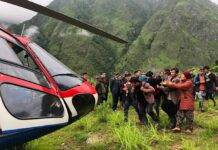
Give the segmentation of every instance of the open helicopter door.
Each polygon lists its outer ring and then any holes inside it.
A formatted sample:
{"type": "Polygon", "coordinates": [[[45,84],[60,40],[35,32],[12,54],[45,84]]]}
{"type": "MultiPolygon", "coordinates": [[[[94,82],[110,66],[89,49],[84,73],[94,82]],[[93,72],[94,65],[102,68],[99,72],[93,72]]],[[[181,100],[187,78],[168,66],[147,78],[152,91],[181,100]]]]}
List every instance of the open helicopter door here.
{"type": "Polygon", "coordinates": [[[1,130],[0,137],[0,145],[6,145],[25,142],[33,139],[37,137],[41,136],[67,124],[69,119],[67,110],[63,101],[58,95],[56,90],[41,71],[40,65],[35,65],[37,64],[23,47],[11,36],[0,30],[0,126],[1,130]]]}

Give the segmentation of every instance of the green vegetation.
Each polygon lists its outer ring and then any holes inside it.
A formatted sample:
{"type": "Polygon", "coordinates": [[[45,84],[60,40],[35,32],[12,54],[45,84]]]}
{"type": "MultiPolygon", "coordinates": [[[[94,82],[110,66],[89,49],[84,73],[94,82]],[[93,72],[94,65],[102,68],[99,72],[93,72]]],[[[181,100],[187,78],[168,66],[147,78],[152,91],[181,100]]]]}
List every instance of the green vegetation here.
{"type": "MultiPolygon", "coordinates": [[[[129,41],[129,44],[124,46],[103,38],[84,32],[77,28],[44,16],[38,15],[29,21],[25,22],[27,28],[33,25],[38,26],[40,34],[36,34],[32,39],[72,69],[79,73],[87,72],[91,75],[103,72],[111,74],[114,70],[119,71],[141,69],[153,69],[153,71],[166,67],[177,66],[181,68],[192,67],[194,72],[198,71],[196,66],[217,63],[212,69],[218,73],[218,63],[217,59],[218,53],[218,44],[217,40],[218,30],[218,7],[207,0],[118,0],[54,0],[49,7],[55,10],[76,18],[88,23],[94,25],[129,41]]],[[[164,150],[168,149],[177,150],[181,149],[188,150],[200,150],[204,149],[212,150],[216,150],[218,146],[218,107],[214,108],[209,104],[206,113],[200,113],[196,110],[195,126],[195,130],[193,134],[187,135],[183,133],[179,134],[174,134],[164,128],[167,126],[168,120],[165,114],[161,111],[161,129],[151,125],[147,126],[141,126],[137,124],[137,117],[134,111],[130,110],[130,122],[125,124],[122,111],[113,112],[110,108],[110,103],[106,103],[97,107],[95,111],[77,122],[54,133],[28,143],[24,146],[28,150],[49,149],[53,150],[58,149],[145,149],[157,149],[164,150]]],[[[22,25],[12,27],[16,33],[21,33],[22,25]]]]}
{"type": "Polygon", "coordinates": [[[167,116],[161,111],[161,123],[159,129],[151,124],[147,126],[142,126],[137,124],[137,118],[136,114],[132,108],[130,115],[130,121],[127,123],[124,122],[123,112],[121,110],[114,112],[111,110],[110,105],[111,98],[110,97],[109,102],[97,107],[95,111],[91,113],[87,116],[78,121],[73,124],[53,133],[33,141],[26,144],[25,147],[28,150],[48,149],[49,150],[62,149],[66,150],[71,149],[91,149],[95,150],[116,149],[145,149],[149,150],[153,149],[164,150],[170,149],[177,150],[183,149],[184,150],[216,150],[218,145],[218,107],[213,107],[211,102],[207,104],[207,111],[201,114],[197,107],[195,114],[195,123],[194,132],[189,135],[184,133],[178,134],[173,133],[169,130],[165,129],[168,122],[167,116]]]}
{"type": "MultiPolygon", "coordinates": [[[[49,7],[53,9],[91,24],[120,37],[128,40],[129,44],[125,45],[121,45],[101,37],[88,33],[77,28],[44,16],[38,15],[29,21],[25,22],[26,28],[32,25],[39,27],[39,33],[33,37],[34,40],[60,60],[78,73],[87,72],[92,75],[103,72],[111,74],[114,70],[119,71],[141,69],[160,69],[171,66],[177,66],[184,68],[192,66],[196,66],[214,63],[218,54],[217,50],[218,46],[217,38],[218,32],[218,7],[207,0],[118,0],[54,0],[49,7]]],[[[21,33],[22,25],[12,27],[16,33],[21,33]]]]}
{"type": "Polygon", "coordinates": [[[154,69],[152,70],[161,69],[167,67],[177,66],[181,68],[188,68],[191,66],[197,66],[214,63],[218,54],[217,38],[215,38],[218,34],[217,25],[218,7],[212,4],[206,0],[169,0],[164,6],[152,15],[152,16],[144,26],[139,36],[130,47],[126,55],[120,62],[117,67],[119,69],[123,69],[123,67],[129,69],[134,70],[138,68],[145,69],[154,69]]]}
{"type": "MultiPolygon", "coordinates": [[[[119,60],[125,46],[92,34],[85,32],[78,28],[72,26],[41,15],[38,15],[29,21],[25,22],[26,28],[27,28],[33,25],[39,27],[39,34],[36,34],[33,38],[36,42],[74,70],[81,73],[88,70],[89,74],[93,75],[100,72],[107,72],[109,73],[114,70],[117,60],[119,60]]],[[[156,7],[152,4],[152,0],[112,0],[54,0],[49,7],[57,11],[63,12],[63,13],[100,28],[104,30],[127,40],[131,42],[136,39],[146,21],[151,16],[152,12],[156,7]]],[[[22,25],[12,27],[16,33],[21,33],[22,25]]]]}
{"type": "MultiPolygon", "coordinates": [[[[217,63],[212,69],[218,73],[218,44],[217,40],[218,30],[218,7],[207,0],[111,0],[54,0],[49,7],[55,10],[76,18],[88,23],[94,25],[129,41],[129,44],[124,46],[103,38],[91,34],[66,24],[44,16],[38,15],[29,21],[25,22],[27,28],[35,24],[39,29],[39,34],[36,34],[32,39],[72,69],[79,73],[88,72],[91,76],[102,72],[113,73],[114,70],[119,71],[141,69],[151,69],[154,71],[165,67],[176,66],[181,68],[192,67],[194,72],[198,71],[196,66],[217,63]]],[[[108,149],[157,149],[164,150],[169,149],[176,150],[183,149],[187,150],[192,149],[200,150],[204,149],[213,150],[217,149],[218,145],[218,107],[214,108],[209,105],[207,111],[203,113],[196,112],[195,125],[195,129],[194,133],[190,135],[183,134],[174,134],[164,128],[167,126],[168,120],[165,114],[161,111],[161,120],[160,129],[152,125],[146,126],[141,126],[137,124],[137,117],[134,111],[130,110],[130,122],[125,124],[122,111],[112,112],[110,108],[110,103],[106,103],[96,108],[96,110],[87,116],[71,125],[51,134],[29,143],[25,145],[26,149],[36,150],[41,149],[108,149]]],[[[21,33],[22,25],[12,27],[16,33],[21,33]]]]}

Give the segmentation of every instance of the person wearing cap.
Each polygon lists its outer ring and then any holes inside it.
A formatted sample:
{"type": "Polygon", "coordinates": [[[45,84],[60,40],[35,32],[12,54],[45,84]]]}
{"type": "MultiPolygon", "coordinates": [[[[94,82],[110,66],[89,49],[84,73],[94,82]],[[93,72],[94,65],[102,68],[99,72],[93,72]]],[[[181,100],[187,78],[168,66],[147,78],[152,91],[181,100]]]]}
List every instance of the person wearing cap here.
{"type": "Polygon", "coordinates": [[[204,103],[206,95],[206,77],[203,67],[201,67],[198,74],[195,76],[194,81],[196,93],[196,97],[199,99],[199,107],[202,113],[203,111],[204,113],[204,103]]]}
{"type": "Polygon", "coordinates": [[[113,111],[116,111],[117,109],[117,107],[119,99],[120,99],[121,102],[121,95],[120,91],[121,85],[121,81],[119,73],[115,73],[114,77],[111,79],[110,84],[110,90],[112,94],[112,98],[113,102],[112,107],[113,111]]]}
{"type": "Polygon", "coordinates": [[[213,101],[214,105],[214,107],[216,106],[215,95],[216,87],[218,86],[217,83],[216,75],[210,71],[210,67],[208,66],[204,66],[204,71],[206,75],[206,95],[205,99],[207,100],[211,99],[213,101]]]}
{"type": "Polygon", "coordinates": [[[193,87],[194,85],[192,79],[191,73],[187,71],[185,71],[181,76],[181,82],[176,84],[170,81],[164,82],[165,86],[175,89],[178,89],[180,92],[180,100],[179,109],[177,113],[177,118],[176,127],[171,130],[175,132],[179,132],[181,131],[181,127],[183,123],[183,120],[186,119],[187,127],[186,131],[187,133],[191,133],[193,131],[194,113],[194,102],[193,87]]]}

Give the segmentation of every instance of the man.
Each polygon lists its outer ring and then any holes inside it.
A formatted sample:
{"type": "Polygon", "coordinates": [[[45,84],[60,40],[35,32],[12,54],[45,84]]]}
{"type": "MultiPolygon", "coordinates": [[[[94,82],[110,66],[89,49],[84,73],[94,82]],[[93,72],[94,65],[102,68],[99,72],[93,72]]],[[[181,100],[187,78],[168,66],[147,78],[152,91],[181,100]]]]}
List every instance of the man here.
{"type": "MultiPolygon", "coordinates": [[[[138,103],[136,98],[134,97],[134,93],[136,82],[137,78],[132,78],[130,73],[126,74],[125,73],[124,83],[123,81],[122,88],[122,98],[124,102],[124,121],[127,122],[128,122],[128,114],[130,106],[133,106],[138,115],[139,115],[138,107],[138,103]]],[[[139,118],[140,120],[140,117],[139,118]]]]}
{"type": "Polygon", "coordinates": [[[163,81],[166,81],[170,78],[171,74],[170,69],[166,68],[165,67],[164,72],[162,79],[163,77],[163,81]]]}
{"type": "Polygon", "coordinates": [[[106,90],[104,85],[102,76],[97,76],[96,78],[97,82],[95,88],[98,94],[98,104],[100,104],[104,102],[105,100],[106,102],[106,90]]]}
{"type": "Polygon", "coordinates": [[[108,98],[109,88],[109,79],[106,73],[102,73],[101,78],[102,76],[102,83],[104,84],[106,91],[106,102],[108,98]]]}
{"type": "MultiPolygon", "coordinates": [[[[176,89],[175,89],[168,87],[164,87],[163,90],[165,92],[166,96],[162,103],[162,106],[161,106],[163,110],[168,116],[170,120],[169,128],[174,128],[176,124],[176,115],[178,110],[179,96],[179,91],[176,89]]],[[[166,78],[165,82],[171,82],[176,84],[180,82],[180,79],[178,75],[179,74],[179,70],[178,68],[174,68],[169,72],[171,73],[170,77],[166,78]]]]}
{"type": "Polygon", "coordinates": [[[82,74],[83,80],[84,78],[87,82],[89,77],[87,72],[85,72],[82,74]]]}
{"type": "Polygon", "coordinates": [[[206,95],[206,77],[203,67],[201,67],[199,71],[199,72],[194,79],[195,88],[196,92],[196,95],[199,100],[199,107],[202,113],[203,111],[204,113],[204,103],[206,95]]]}
{"type": "Polygon", "coordinates": [[[136,112],[137,112],[139,118],[140,124],[140,125],[144,125],[149,122],[148,121],[147,119],[146,121],[146,102],[145,98],[141,89],[142,83],[139,79],[140,78],[133,76],[135,77],[132,77],[130,81],[132,86],[132,90],[131,94],[132,102],[131,102],[133,107],[134,107],[136,112]]]}
{"type": "Polygon", "coordinates": [[[135,77],[139,78],[141,75],[141,70],[136,70],[134,73],[134,77],[135,77]]]}
{"type": "Polygon", "coordinates": [[[110,84],[110,90],[112,94],[113,103],[112,106],[113,111],[116,111],[117,109],[117,107],[119,99],[119,97],[121,101],[121,95],[120,91],[121,87],[121,81],[119,73],[116,73],[114,77],[114,78],[111,79],[110,84]]]}
{"type": "Polygon", "coordinates": [[[216,106],[215,95],[216,86],[217,82],[216,75],[210,71],[210,67],[208,66],[204,66],[204,71],[206,75],[206,95],[205,99],[207,100],[211,99],[213,101],[214,105],[214,107],[216,106]]]}
{"type": "Polygon", "coordinates": [[[160,88],[159,88],[161,85],[162,81],[162,77],[159,75],[158,74],[155,78],[156,82],[156,86],[154,87],[155,89],[154,98],[155,96],[155,105],[154,107],[159,121],[160,113],[160,108],[162,101],[162,100],[165,96],[165,95],[164,91],[160,88]]]}

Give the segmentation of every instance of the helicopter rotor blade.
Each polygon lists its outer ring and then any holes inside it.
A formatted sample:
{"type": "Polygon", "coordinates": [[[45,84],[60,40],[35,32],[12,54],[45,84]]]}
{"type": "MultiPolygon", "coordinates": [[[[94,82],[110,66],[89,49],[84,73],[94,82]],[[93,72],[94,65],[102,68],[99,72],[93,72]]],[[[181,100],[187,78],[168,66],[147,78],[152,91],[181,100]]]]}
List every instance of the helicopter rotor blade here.
{"type": "Polygon", "coordinates": [[[75,26],[86,30],[90,32],[101,36],[115,41],[123,44],[127,44],[128,42],[114,35],[108,33],[100,29],[86,23],[80,21],[76,19],[70,17],[63,14],[50,9],[35,3],[27,0],[0,0],[1,1],[21,7],[25,8],[32,11],[37,12],[44,15],[51,17],[64,22],[75,26]]]}

